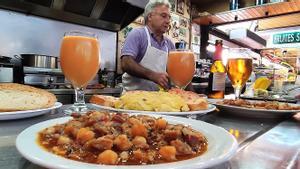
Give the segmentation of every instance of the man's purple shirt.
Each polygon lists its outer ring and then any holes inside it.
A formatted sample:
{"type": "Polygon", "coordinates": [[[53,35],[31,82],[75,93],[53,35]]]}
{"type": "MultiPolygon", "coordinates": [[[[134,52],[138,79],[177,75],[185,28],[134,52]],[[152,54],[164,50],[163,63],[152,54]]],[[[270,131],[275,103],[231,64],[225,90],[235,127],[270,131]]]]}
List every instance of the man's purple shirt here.
{"type": "MultiPolygon", "coordinates": [[[[140,62],[145,54],[148,44],[147,35],[143,26],[140,28],[136,28],[131,31],[128,35],[126,39],[123,47],[121,51],[121,57],[127,55],[132,56],[136,62],[140,62]]],[[[148,29],[150,34],[151,44],[152,46],[156,48],[167,52],[175,49],[175,47],[171,40],[164,36],[164,37],[160,44],[155,38],[152,32],[148,29]]]]}

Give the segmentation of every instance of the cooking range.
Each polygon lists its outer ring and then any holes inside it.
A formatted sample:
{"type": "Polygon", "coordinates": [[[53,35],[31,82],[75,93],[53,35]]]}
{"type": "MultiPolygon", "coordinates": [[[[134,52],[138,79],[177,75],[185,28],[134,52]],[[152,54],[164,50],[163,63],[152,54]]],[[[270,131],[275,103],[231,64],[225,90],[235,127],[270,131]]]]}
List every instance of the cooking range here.
{"type": "Polygon", "coordinates": [[[20,58],[19,58],[16,56],[12,57],[4,56],[0,55],[0,83],[14,82],[17,83],[23,83],[23,76],[21,62],[20,58]]]}
{"type": "Polygon", "coordinates": [[[22,58],[23,74],[24,80],[24,84],[35,86],[42,88],[50,88],[52,89],[56,88],[60,88],[61,86],[65,86],[65,79],[61,69],[58,68],[58,57],[46,55],[34,54],[20,54],[20,58],[22,58]]]}
{"type": "MultiPolygon", "coordinates": [[[[69,104],[73,103],[74,99],[74,91],[71,85],[68,80],[66,80],[61,69],[59,67],[59,58],[57,57],[44,55],[32,54],[21,54],[10,57],[5,57],[0,55],[0,83],[14,82],[28,85],[33,86],[40,88],[43,88],[56,95],[58,101],[64,104],[69,104]]],[[[90,82],[85,91],[86,95],[86,102],[94,94],[103,94],[110,95],[119,96],[122,91],[122,88],[108,88],[102,89],[106,86],[99,84],[99,74],[90,82]]]]}
{"type": "Polygon", "coordinates": [[[64,76],[61,70],[61,69],[44,68],[36,67],[31,67],[25,66],[23,67],[24,75],[24,84],[35,86],[43,88],[52,88],[52,89],[56,88],[60,88],[65,86],[66,85],[64,76]]]}
{"type": "Polygon", "coordinates": [[[8,58],[4,56],[0,56],[0,82],[13,82],[13,69],[14,65],[11,63],[10,62],[10,58],[8,58]]]}

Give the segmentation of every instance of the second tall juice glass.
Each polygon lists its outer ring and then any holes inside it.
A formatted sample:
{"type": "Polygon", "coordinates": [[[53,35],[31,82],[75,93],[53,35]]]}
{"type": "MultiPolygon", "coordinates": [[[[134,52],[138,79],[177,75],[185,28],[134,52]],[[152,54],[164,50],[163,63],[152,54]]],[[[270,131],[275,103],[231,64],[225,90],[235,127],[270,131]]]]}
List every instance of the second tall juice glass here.
{"type": "Polygon", "coordinates": [[[193,52],[187,50],[178,49],[178,50],[169,52],[167,66],[167,72],[171,80],[176,86],[176,87],[184,89],[191,81],[193,78],[195,71],[195,60],[193,52]]]}
{"type": "Polygon", "coordinates": [[[100,55],[99,42],[97,37],[95,34],[87,32],[74,31],[72,32],[67,32],[64,37],[62,41],[60,52],[60,57],[61,67],[63,72],[65,76],[72,84],[75,90],[75,101],[73,105],[68,109],[64,112],[68,114],[74,112],[82,113],[87,111],[87,107],[85,103],[84,96],[84,89],[87,85],[89,81],[93,79],[97,73],[100,67],[100,55]]]}

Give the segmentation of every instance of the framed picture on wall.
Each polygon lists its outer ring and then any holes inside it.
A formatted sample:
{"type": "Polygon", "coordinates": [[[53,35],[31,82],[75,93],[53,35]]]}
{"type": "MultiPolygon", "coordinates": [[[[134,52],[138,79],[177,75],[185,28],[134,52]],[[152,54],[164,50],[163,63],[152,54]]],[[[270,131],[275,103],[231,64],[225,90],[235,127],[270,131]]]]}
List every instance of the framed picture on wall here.
{"type": "Polygon", "coordinates": [[[175,12],[175,4],[176,0],[169,0],[169,1],[171,5],[171,11],[174,12],[175,12]]]}
{"type": "Polygon", "coordinates": [[[187,28],[188,26],[188,20],[184,18],[180,18],[179,23],[181,27],[187,28]]]}
{"type": "Polygon", "coordinates": [[[180,20],[178,15],[174,14],[171,14],[172,21],[171,26],[170,33],[171,31],[171,37],[174,39],[178,38],[179,34],[179,29],[180,25],[179,24],[179,20],[180,20]]]}
{"type": "Polygon", "coordinates": [[[144,25],[144,17],[143,16],[139,16],[138,18],[133,21],[136,23],[142,25],[144,25]]]}
{"type": "Polygon", "coordinates": [[[130,26],[125,27],[122,31],[122,37],[120,38],[125,39],[126,39],[126,38],[128,34],[133,28],[133,27],[129,25],[130,26]]]}
{"type": "Polygon", "coordinates": [[[177,10],[177,13],[184,14],[184,8],[185,4],[184,0],[177,0],[177,6],[176,4],[177,8],[176,12],[177,10]]]}
{"type": "Polygon", "coordinates": [[[184,28],[180,27],[179,30],[179,36],[180,36],[185,39],[187,35],[187,30],[184,28]]]}
{"type": "Polygon", "coordinates": [[[187,0],[186,3],[186,13],[189,17],[190,15],[191,1],[187,0]]]}

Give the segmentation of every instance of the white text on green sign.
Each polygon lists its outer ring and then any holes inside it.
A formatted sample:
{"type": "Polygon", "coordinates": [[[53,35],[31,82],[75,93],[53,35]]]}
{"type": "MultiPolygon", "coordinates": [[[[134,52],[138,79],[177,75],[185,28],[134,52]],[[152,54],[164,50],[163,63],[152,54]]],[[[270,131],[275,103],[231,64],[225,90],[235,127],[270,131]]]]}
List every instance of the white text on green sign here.
{"type": "Polygon", "coordinates": [[[292,43],[300,43],[300,32],[291,32],[287,33],[275,34],[273,36],[273,44],[277,44],[292,43]]]}

